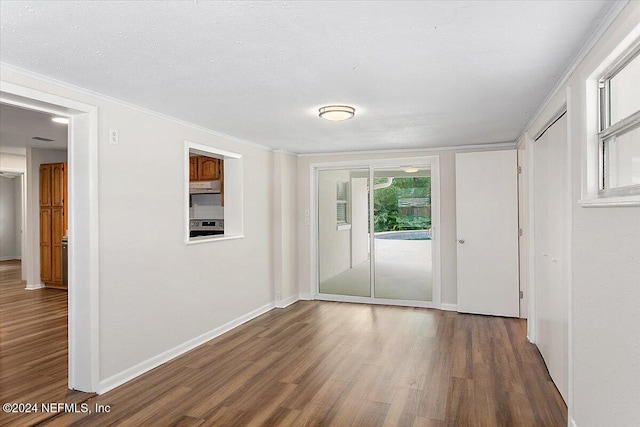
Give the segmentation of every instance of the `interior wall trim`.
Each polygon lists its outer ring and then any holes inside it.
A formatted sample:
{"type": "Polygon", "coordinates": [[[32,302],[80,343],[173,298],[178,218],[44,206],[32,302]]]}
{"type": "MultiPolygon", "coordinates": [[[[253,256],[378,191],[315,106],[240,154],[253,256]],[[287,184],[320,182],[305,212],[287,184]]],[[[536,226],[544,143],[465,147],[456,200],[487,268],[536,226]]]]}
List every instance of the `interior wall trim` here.
{"type": "Polygon", "coordinates": [[[213,135],[231,140],[238,143],[244,144],[267,151],[273,151],[273,148],[229,135],[210,129],[158,112],[97,92],[62,81],[15,66],[5,63],[0,62],[0,68],[2,72],[7,71],[18,73],[43,82],[51,84],[89,96],[117,104],[124,107],[130,108],[143,113],[184,126],[213,135]]]}
{"type": "Polygon", "coordinates": [[[269,311],[275,307],[275,303],[271,302],[205,333],[144,361],[132,367],[101,381],[99,385],[98,394],[103,394],[157,367],[201,345],[245,323],[269,311]]]}
{"type": "Polygon", "coordinates": [[[443,303],[442,303],[440,308],[444,311],[451,311],[456,312],[458,311],[457,306],[457,304],[443,303]]]}
{"type": "Polygon", "coordinates": [[[567,105],[566,103],[553,115],[552,115],[551,119],[546,122],[542,127],[540,131],[535,134],[533,141],[535,142],[543,136],[549,128],[550,128],[567,113],[567,105]]]}
{"type": "Polygon", "coordinates": [[[518,141],[524,136],[524,134],[535,122],[548,107],[553,98],[559,93],[562,87],[566,85],[569,79],[579,65],[600,39],[629,2],[629,0],[617,0],[613,6],[609,9],[602,19],[589,39],[585,43],[581,49],[571,62],[558,81],[550,91],[526,125],[515,140],[518,141]]]}
{"type": "Polygon", "coordinates": [[[300,299],[299,295],[291,295],[293,296],[287,298],[283,300],[277,301],[275,303],[275,308],[283,309],[291,305],[300,300],[300,299]]]}
{"type": "Polygon", "coordinates": [[[432,152],[451,151],[474,150],[478,151],[501,148],[516,148],[516,141],[511,142],[487,143],[456,146],[450,146],[430,147],[406,149],[372,150],[336,152],[328,152],[310,153],[298,154],[297,157],[310,157],[333,156],[365,155],[374,154],[386,154],[419,153],[432,152]]]}

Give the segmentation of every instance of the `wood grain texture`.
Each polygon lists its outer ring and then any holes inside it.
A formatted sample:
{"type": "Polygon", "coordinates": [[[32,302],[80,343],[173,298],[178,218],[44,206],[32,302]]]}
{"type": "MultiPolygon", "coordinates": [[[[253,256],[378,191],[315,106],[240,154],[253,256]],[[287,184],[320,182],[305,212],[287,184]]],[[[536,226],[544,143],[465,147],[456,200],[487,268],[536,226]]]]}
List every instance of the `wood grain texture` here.
{"type": "MultiPolygon", "coordinates": [[[[51,289],[25,290],[26,283],[20,280],[21,268],[21,261],[1,261],[0,266],[0,403],[82,403],[94,395],[68,390],[67,335],[67,291],[51,289]]],[[[30,426],[56,415],[52,413],[17,414],[0,412],[0,426],[30,426]]]]}
{"type": "Polygon", "coordinates": [[[311,301],[301,301],[285,309],[275,309],[106,394],[90,399],[89,404],[111,405],[109,414],[63,414],[47,421],[47,426],[424,426],[566,426],[566,409],[549,377],[538,351],[526,338],[526,324],[524,320],[452,313],[426,309],[311,301]]]}

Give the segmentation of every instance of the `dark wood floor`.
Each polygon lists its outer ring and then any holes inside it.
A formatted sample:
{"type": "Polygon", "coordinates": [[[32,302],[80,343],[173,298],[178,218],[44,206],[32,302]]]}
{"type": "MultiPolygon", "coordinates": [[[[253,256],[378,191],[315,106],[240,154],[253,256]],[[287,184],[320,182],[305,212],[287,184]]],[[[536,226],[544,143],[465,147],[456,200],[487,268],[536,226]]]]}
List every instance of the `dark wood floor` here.
{"type": "MultiPolygon", "coordinates": [[[[84,402],[94,395],[68,390],[67,335],[67,295],[65,291],[49,289],[25,290],[26,283],[20,280],[21,261],[0,261],[0,403],[55,402],[84,402]]],[[[41,412],[25,415],[4,412],[0,413],[0,426],[30,426],[56,414],[41,412]]]]}
{"type": "MultiPolygon", "coordinates": [[[[353,426],[566,426],[566,406],[551,381],[537,349],[526,340],[526,325],[523,320],[459,314],[425,309],[311,301],[302,301],[282,310],[274,310],[112,391],[87,401],[92,411],[96,404],[109,405],[110,413],[61,414],[44,422],[46,426],[254,426],[268,425],[299,426],[310,425],[353,426]]],[[[3,316],[2,337],[6,335],[3,316]]],[[[12,381],[12,388],[22,386],[12,381]]]]}

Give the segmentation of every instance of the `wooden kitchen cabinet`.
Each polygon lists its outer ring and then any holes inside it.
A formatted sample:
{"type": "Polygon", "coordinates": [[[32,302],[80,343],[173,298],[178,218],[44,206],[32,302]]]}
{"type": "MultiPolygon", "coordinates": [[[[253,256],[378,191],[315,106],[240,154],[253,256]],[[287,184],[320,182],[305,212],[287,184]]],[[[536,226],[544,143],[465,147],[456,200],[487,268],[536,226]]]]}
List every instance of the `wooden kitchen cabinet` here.
{"type": "Polygon", "coordinates": [[[222,179],[221,173],[222,169],[223,160],[205,156],[192,156],[190,159],[190,181],[209,181],[222,179]]]}
{"type": "Polygon", "coordinates": [[[52,260],[52,246],[51,241],[52,235],[51,222],[52,212],[51,208],[45,207],[40,207],[40,271],[41,281],[44,283],[51,282],[52,276],[52,268],[51,264],[52,260]]]}
{"type": "Polygon", "coordinates": [[[51,207],[51,165],[47,164],[40,165],[40,207],[51,207]]]}
{"type": "Polygon", "coordinates": [[[220,178],[219,171],[219,159],[203,156],[198,156],[198,174],[199,180],[207,181],[208,180],[216,180],[220,178]]]}
{"type": "Polygon", "coordinates": [[[66,163],[56,163],[54,164],[44,164],[40,166],[40,270],[41,280],[46,286],[66,289],[63,280],[62,245],[62,238],[66,234],[67,224],[66,206],[68,205],[67,194],[67,186],[66,163]]]}
{"type": "Polygon", "coordinates": [[[194,156],[190,157],[190,162],[189,169],[190,175],[189,180],[192,181],[198,181],[198,158],[197,156],[194,156]]]}
{"type": "Polygon", "coordinates": [[[225,160],[206,156],[191,156],[189,159],[189,181],[205,181],[220,180],[221,196],[221,203],[224,207],[224,161],[225,160]]]}

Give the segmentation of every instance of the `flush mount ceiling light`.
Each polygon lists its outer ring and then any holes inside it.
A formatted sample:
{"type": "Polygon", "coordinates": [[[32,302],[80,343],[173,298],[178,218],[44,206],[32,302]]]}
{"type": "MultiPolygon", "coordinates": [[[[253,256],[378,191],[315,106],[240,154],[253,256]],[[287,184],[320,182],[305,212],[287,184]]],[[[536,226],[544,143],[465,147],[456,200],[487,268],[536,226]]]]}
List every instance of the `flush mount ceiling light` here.
{"type": "Polygon", "coordinates": [[[355,113],[355,108],[349,106],[341,105],[331,105],[319,108],[319,117],[323,118],[330,121],[341,121],[349,119],[353,117],[355,113]]]}
{"type": "Polygon", "coordinates": [[[409,173],[414,173],[418,172],[419,169],[415,167],[411,166],[404,168],[404,172],[409,173]]]}
{"type": "Polygon", "coordinates": [[[69,119],[66,117],[53,117],[51,120],[56,123],[63,124],[67,124],[69,123],[69,119]]]}

